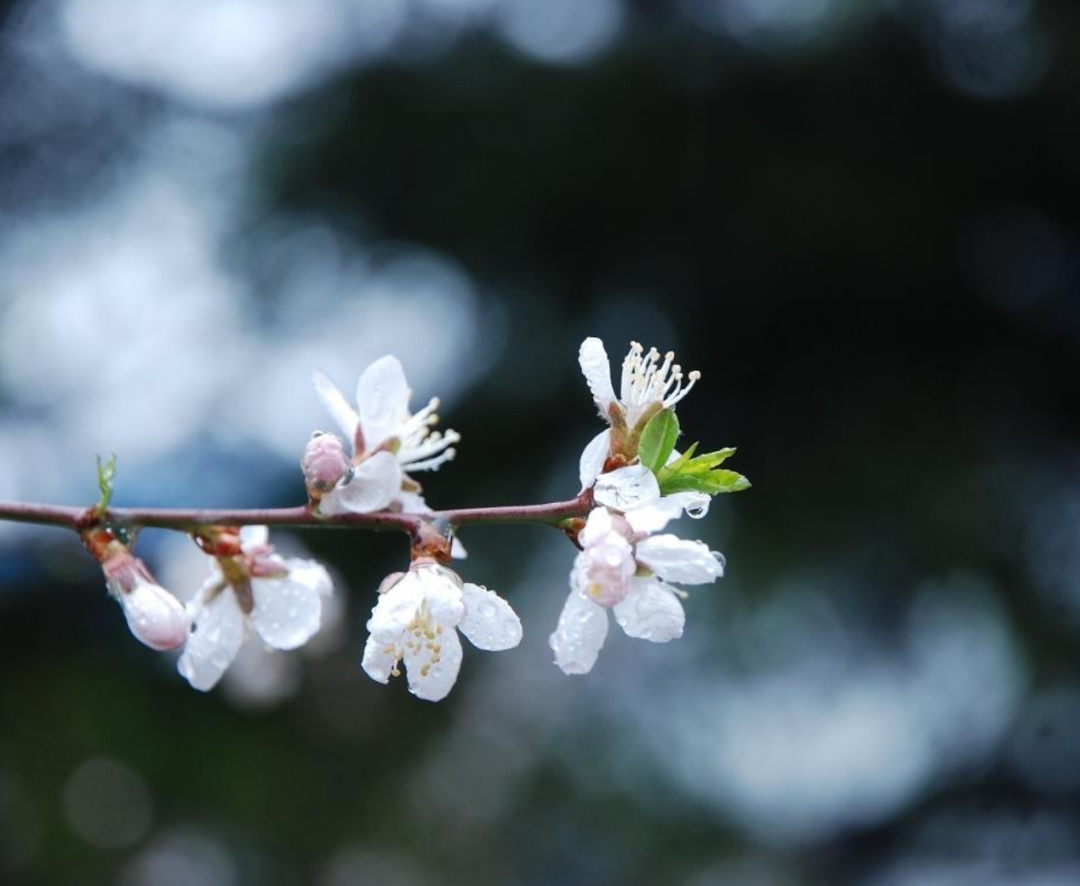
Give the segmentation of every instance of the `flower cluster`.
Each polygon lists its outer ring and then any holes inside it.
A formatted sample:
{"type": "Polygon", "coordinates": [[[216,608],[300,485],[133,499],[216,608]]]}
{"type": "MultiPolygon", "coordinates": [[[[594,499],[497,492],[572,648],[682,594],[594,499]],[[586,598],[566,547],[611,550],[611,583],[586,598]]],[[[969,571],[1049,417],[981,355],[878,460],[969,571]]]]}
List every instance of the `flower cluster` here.
{"type": "MultiPolygon", "coordinates": [[[[620,389],[616,395],[606,351],[600,339],[587,338],[580,347],[579,363],[606,428],[585,447],[578,465],[582,491],[559,526],[580,548],[570,571],[570,592],[549,641],[557,666],[570,675],[591,671],[609,632],[608,609],[627,636],[662,643],[682,636],[686,618],[679,585],[710,583],[724,574],[724,558],[701,541],[685,540],[664,531],[674,519],[706,516],[713,495],[747,488],[746,478],[720,467],[734,449],[697,454],[697,443],[680,452],[674,447],[681,431],[674,409],[701,377],[696,371],[684,374],[674,357],[633,343],[622,365],[620,389]]],[[[509,603],[492,590],[464,580],[446,564],[464,553],[454,534],[464,512],[432,512],[413,473],[437,468],[454,457],[458,433],[437,431],[437,397],[414,414],[410,410],[411,391],[399,360],[390,355],[373,362],[359,377],[355,407],[321,370],[314,374],[315,391],[344,437],[316,431],[300,459],[312,518],[332,523],[367,518],[408,530],[413,541],[410,567],[383,580],[371,613],[361,667],[372,679],[385,684],[404,667],[410,692],[427,701],[444,699],[456,682],[463,656],[459,632],[480,650],[499,651],[516,647],[524,636],[521,622],[509,603]]],[[[96,524],[83,531],[83,540],[102,566],[110,592],[121,604],[134,636],[157,651],[182,648],[177,669],[196,690],[213,689],[247,640],[257,636],[269,650],[293,650],[306,644],[320,629],[324,599],[333,591],[327,570],[312,560],[283,557],[270,545],[266,526],[209,526],[191,532],[209,562],[209,577],[185,607],[159,585],[130,551],[125,528],[107,522],[112,464],[106,477],[98,471],[103,494],[96,524]]]]}

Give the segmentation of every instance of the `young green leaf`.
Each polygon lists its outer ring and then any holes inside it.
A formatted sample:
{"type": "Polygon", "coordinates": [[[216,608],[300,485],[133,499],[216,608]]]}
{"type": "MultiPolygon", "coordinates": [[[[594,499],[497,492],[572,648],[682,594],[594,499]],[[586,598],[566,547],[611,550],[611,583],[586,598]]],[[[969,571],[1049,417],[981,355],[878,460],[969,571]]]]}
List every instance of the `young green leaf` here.
{"type": "Polygon", "coordinates": [[[702,455],[691,459],[682,472],[697,474],[701,474],[712,470],[720,465],[728,458],[735,454],[736,448],[725,448],[720,450],[702,455]]]}
{"type": "Polygon", "coordinates": [[[717,468],[736,452],[735,448],[726,448],[696,456],[697,444],[695,443],[669,465],[664,466],[656,475],[663,495],[679,492],[692,491],[714,495],[722,493],[740,491],[749,487],[750,483],[744,476],[732,471],[717,468]]]}
{"type": "Polygon", "coordinates": [[[658,479],[662,485],[666,479],[680,473],[692,458],[699,444],[695,442],[672,463],[664,466],[657,474],[658,479]]]}
{"type": "Polygon", "coordinates": [[[713,495],[724,493],[741,491],[749,487],[750,483],[744,476],[729,470],[713,470],[701,474],[683,473],[669,477],[660,483],[662,494],[666,495],[678,492],[693,491],[713,495]]]}
{"type": "Polygon", "coordinates": [[[100,455],[97,456],[97,478],[101,497],[95,508],[97,514],[102,515],[108,510],[113,494],[113,483],[116,471],[116,455],[112,454],[107,461],[103,462],[100,455]]]}
{"type": "Polygon", "coordinates": [[[680,431],[678,420],[673,410],[664,408],[648,421],[641,434],[638,451],[640,462],[656,474],[662,468],[673,450],[680,431]]]}

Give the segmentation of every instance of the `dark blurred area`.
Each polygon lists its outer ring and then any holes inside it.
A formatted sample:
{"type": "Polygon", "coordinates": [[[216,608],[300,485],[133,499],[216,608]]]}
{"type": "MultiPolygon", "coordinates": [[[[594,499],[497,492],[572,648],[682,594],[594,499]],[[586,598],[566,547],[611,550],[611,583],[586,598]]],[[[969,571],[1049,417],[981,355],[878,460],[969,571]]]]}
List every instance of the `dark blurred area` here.
{"type": "MultiPolygon", "coordinates": [[[[144,885],[680,884],[706,886],[1068,886],[1080,882],[1080,76],[1080,7],[1036,0],[285,0],[45,0],[0,9],[0,498],[87,504],[95,500],[94,455],[118,453],[117,504],[275,506],[303,500],[298,460],[310,431],[328,424],[309,387],[315,365],[347,384],[384,352],[402,358],[419,403],[440,394],[444,421],[464,435],[457,461],[423,481],[435,508],[565,499],[577,491],[577,455],[600,426],[575,360],[581,338],[600,334],[617,360],[631,339],[669,349],[704,378],[678,409],[687,441],[740,448],[732,465],[755,484],[674,530],[725,551],[728,576],[690,595],[686,636],[657,647],[613,633],[593,673],[570,679],[553,667],[547,640],[565,598],[573,548],[543,527],[470,529],[462,575],[500,590],[523,617],[526,639],[517,651],[491,656],[467,647],[458,687],[438,706],[371,682],[357,666],[375,588],[407,555],[400,537],[354,532],[276,533],[282,549],[307,552],[335,570],[338,603],[313,648],[282,655],[251,648],[210,695],[190,690],[171,659],[136,644],[77,539],[58,530],[0,527],[0,883],[144,885]]],[[[171,590],[192,593],[206,566],[187,540],[147,530],[137,549],[171,590]]]]}

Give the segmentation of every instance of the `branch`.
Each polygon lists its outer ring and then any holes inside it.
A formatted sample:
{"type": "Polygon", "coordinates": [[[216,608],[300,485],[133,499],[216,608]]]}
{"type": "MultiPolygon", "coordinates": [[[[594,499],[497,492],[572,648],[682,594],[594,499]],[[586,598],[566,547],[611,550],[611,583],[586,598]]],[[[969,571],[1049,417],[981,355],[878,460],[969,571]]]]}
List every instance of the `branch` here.
{"type": "Polygon", "coordinates": [[[65,527],[79,532],[103,523],[134,527],[152,527],[186,531],[205,526],[263,525],[300,528],[364,528],[376,530],[394,530],[414,535],[422,524],[441,523],[454,527],[472,524],[511,524],[536,523],[555,526],[564,519],[587,516],[592,504],[588,490],[572,500],[544,504],[443,510],[423,514],[386,511],[363,514],[322,515],[309,506],[263,509],[200,509],[110,508],[102,512],[95,508],[0,501],[0,520],[65,527]]]}

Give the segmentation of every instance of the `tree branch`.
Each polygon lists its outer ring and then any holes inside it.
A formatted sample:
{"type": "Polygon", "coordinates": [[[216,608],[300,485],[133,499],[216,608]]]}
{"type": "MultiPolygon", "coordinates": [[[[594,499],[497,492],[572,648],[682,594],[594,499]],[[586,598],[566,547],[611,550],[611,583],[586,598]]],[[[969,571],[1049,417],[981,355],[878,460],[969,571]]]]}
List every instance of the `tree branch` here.
{"type": "Polygon", "coordinates": [[[81,531],[103,523],[135,527],[150,527],[189,531],[198,527],[218,525],[227,526],[260,525],[301,528],[363,528],[377,530],[394,530],[414,535],[421,523],[442,523],[454,527],[472,524],[511,524],[534,523],[556,525],[564,519],[587,516],[592,505],[591,494],[587,491],[572,500],[544,504],[442,510],[424,514],[384,511],[365,514],[322,515],[308,506],[265,509],[200,509],[110,508],[100,515],[95,508],[0,501],[0,520],[58,526],[81,531]]]}

